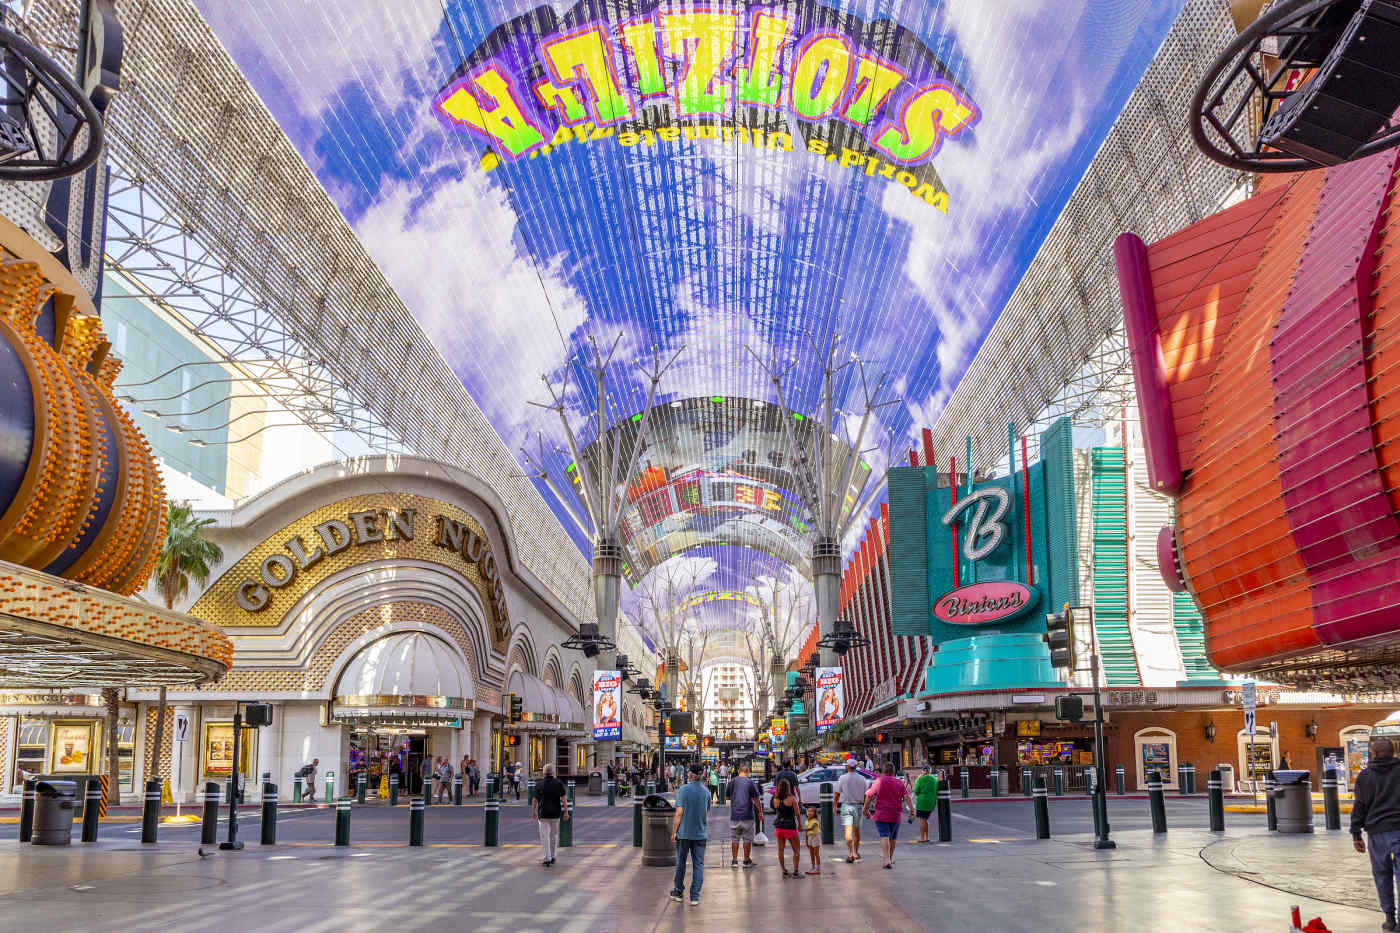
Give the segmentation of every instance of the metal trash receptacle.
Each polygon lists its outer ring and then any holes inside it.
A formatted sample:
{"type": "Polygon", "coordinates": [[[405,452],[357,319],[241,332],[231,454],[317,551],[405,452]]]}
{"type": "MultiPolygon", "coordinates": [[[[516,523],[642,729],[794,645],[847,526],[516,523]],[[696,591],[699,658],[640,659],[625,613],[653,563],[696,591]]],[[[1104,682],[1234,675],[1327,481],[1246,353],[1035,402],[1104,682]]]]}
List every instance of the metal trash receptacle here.
{"type": "Polygon", "coordinates": [[[1303,770],[1284,770],[1272,772],[1276,785],[1272,792],[1275,798],[1275,810],[1277,818],[1277,831],[1281,833],[1313,833],[1313,809],[1311,794],[1310,772],[1303,770]]]}
{"type": "Polygon", "coordinates": [[[1221,773],[1222,792],[1226,794],[1230,794],[1234,793],[1236,785],[1235,778],[1235,772],[1232,764],[1228,763],[1218,763],[1215,768],[1221,773]]]}
{"type": "Polygon", "coordinates": [[[674,866],[676,862],[675,846],[672,827],[675,809],[674,805],[661,794],[647,795],[643,802],[643,833],[642,864],[648,866],[674,866]]]}
{"type": "Polygon", "coordinates": [[[57,780],[38,781],[35,786],[34,819],[31,841],[33,845],[70,845],[71,839],[77,786],[75,781],[57,780]]]}
{"type": "Polygon", "coordinates": [[[601,795],[604,791],[604,779],[603,772],[599,770],[593,770],[589,772],[588,779],[587,793],[591,796],[596,796],[601,795]]]}

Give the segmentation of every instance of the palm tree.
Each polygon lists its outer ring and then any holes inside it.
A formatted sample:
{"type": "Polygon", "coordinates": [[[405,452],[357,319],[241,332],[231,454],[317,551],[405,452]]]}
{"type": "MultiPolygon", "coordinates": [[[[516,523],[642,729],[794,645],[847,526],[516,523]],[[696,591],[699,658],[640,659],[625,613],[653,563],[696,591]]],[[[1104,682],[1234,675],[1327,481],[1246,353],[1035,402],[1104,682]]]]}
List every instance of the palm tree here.
{"type": "MultiPolygon", "coordinates": [[[[203,536],[203,529],[216,521],[212,518],[196,519],[189,503],[171,502],[168,507],[166,538],[153,570],[153,581],[169,610],[187,594],[191,577],[201,588],[207,583],[214,567],[223,559],[222,548],[203,536]]],[[[161,685],[159,695],[159,704],[154,745],[158,773],[166,710],[167,686],[161,685]]]]}

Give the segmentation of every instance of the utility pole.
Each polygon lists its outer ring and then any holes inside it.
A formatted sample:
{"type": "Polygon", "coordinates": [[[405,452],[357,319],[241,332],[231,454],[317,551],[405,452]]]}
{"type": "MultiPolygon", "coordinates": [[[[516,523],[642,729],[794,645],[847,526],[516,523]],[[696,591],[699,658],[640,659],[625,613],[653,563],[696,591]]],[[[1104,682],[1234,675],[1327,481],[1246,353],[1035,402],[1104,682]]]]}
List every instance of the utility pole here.
{"type": "Polygon", "coordinates": [[[1103,734],[1103,718],[1100,681],[1100,663],[1096,631],[1092,607],[1082,607],[1071,612],[1088,611],[1090,623],[1092,684],[1094,708],[1095,760],[1096,778],[1093,804],[1099,815],[1095,845],[1095,849],[1113,849],[1117,846],[1109,837],[1109,828],[1106,803],[1106,752],[1103,734]]]}

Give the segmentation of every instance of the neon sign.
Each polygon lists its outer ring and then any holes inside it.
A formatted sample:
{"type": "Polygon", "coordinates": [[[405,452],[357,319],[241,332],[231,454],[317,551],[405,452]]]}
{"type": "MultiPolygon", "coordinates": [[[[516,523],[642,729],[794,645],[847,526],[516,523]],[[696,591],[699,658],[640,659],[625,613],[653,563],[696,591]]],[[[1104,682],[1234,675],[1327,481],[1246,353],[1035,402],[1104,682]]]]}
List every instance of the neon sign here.
{"type": "Polygon", "coordinates": [[[1018,582],[1010,581],[988,581],[958,588],[938,598],[933,607],[934,615],[944,622],[956,625],[979,625],[1014,617],[1032,608],[1039,600],[1039,591],[1018,582]]]}
{"type": "Polygon", "coordinates": [[[904,185],[912,194],[946,213],[948,194],[928,165],[946,142],[975,124],[981,114],[970,96],[954,82],[946,66],[914,33],[885,21],[868,25],[853,15],[806,0],[778,4],[720,3],[697,9],[671,3],[635,4],[631,18],[578,21],[596,6],[580,3],[561,18],[547,5],[503,24],[468,55],[454,77],[433,99],[439,120],[488,144],[484,169],[544,155],[566,144],[611,141],[624,148],[696,140],[788,152],[803,150],[838,166],[904,185]]]}

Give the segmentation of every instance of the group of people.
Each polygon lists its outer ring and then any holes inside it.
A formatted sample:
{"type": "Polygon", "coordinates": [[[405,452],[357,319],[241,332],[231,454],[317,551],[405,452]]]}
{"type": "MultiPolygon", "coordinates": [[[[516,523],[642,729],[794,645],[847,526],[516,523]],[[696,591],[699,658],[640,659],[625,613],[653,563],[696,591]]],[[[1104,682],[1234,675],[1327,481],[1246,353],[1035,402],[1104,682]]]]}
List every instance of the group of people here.
{"type": "MultiPolygon", "coordinates": [[[[927,765],[912,787],[888,762],[872,782],[865,779],[855,758],[848,758],[835,788],[834,800],[843,824],[848,864],[861,860],[861,819],[873,819],[881,840],[884,869],[892,869],[901,818],[920,819],[921,843],[928,843],[928,819],[936,805],[938,782],[927,765]]],[[[787,761],[776,774],[772,805],[774,834],[783,878],[792,879],[821,874],[821,831],[817,808],[803,805],[798,794],[798,776],[787,761]],[[810,867],[804,872],[800,867],[801,847],[806,846],[810,867]]],[[[699,905],[703,881],[708,815],[713,795],[708,784],[710,769],[698,762],[689,767],[689,781],[676,793],[673,833],[677,862],[670,898],[680,903],[685,900],[685,866],[691,862],[690,905],[699,905]]],[[[762,793],[747,764],[739,764],[736,774],[724,784],[729,805],[731,869],[753,869],[752,848],[765,823],[762,793]]]]}

